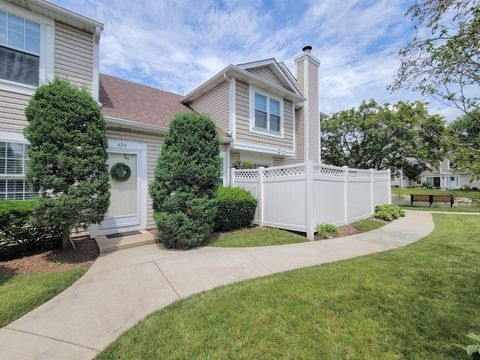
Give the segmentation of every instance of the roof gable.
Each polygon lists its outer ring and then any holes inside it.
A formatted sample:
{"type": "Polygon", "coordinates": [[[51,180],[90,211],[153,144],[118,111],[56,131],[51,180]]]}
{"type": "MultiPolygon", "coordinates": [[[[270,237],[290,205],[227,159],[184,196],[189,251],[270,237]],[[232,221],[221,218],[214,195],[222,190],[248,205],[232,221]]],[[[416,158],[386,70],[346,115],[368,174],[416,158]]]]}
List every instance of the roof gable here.
{"type": "Polygon", "coordinates": [[[297,94],[300,94],[290,74],[287,74],[285,70],[274,58],[262,60],[237,65],[238,67],[251,73],[261,78],[266,81],[282,87],[297,94]]]}

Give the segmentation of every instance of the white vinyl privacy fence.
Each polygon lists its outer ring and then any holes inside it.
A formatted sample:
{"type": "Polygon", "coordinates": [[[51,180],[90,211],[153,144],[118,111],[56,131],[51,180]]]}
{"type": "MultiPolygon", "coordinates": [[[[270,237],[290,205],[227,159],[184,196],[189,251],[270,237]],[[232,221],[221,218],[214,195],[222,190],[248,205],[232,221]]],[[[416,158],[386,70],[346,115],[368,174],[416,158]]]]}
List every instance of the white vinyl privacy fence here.
{"type": "Polygon", "coordinates": [[[307,162],[291,165],[267,168],[251,169],[232,169],[231,177],[232,185],[244,188],[250,192],[256,197],[258,204],[254,222],[259,225],[285,229],[307,233],[307,237],[313,241],[314,229],[317,224],[328,223],[339,225],[347,224],[373,215],[375,206],[391,202],[390,171],[367,170],[339,167],[307,162]]]}

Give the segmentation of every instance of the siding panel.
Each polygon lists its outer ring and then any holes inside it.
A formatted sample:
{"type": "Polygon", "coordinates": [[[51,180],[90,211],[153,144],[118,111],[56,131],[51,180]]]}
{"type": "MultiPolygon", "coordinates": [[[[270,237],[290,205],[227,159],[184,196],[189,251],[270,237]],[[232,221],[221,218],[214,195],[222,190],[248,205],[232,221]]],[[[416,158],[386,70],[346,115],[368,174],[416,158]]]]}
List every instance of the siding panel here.
{"type": "Polygon", "coordinates": [[[67,79],[75,85],[81,87],[85,87],[88,91],[92,92],[93,68],[93,42],[92,35],[60,23],[56,21],[55,28],[55,61],[54,65],[56,75],[67,79]]]}
{"type": "Polygon", "coordinates": [[[317,162],[319,161],[319,116],[318,93],[318,67],[314,64],[311,61],[308,66],[308,96],[308,144],[309,158],[317,162]]]}
{"type": "Polygon", "coordinates": [[[25,115],[25,109],[31,96],[4,91],[0,89],[0,130],[5,131],[9,131],[22,132],[27,123],[25,115]]]}
{"type": "MultiPolygon", "coordinates": [[[[107,129],[107,134],[108,138],[112,138],[126,140],[142,142],[147,144],[147,175],[148,185],[153,180],[157,159],[160,153],[163,140],[163,136],[143,134],[142,133],[128,132],[116,129],[107,129]]],[[[149,194],[147,200],[147,229],[155,228],[155,223],[153,219],[153,214],[152,201],[149,194]]]]}
{"type": "Polygon", "coordinates": [[[236,140],[240,142],[265,145],[275,148],[288,149],[293,149],[293,103],[287,100],[284,100],[284,139],[250,132],[249,88],[248,84],[240,81],[236,81],[236,140]]]}
{"type": "Polygon", "coordinates": [[[229,131],[229,82],[225,81],[212,90],[202,96],[191,103],[190,106],[196,111],[201,114],[208,114],[219,128],[225,131],[229,131]]]}
{"type": "MultiPolygon", "coordinates": [[[[269,66],[263,66],[261,67],[254,68],[250,69],[247,69],[247,71],[257,76],[270,83],[286,88],[283,84],[270,68],[269,66]]],[[[290,89],[287,88],[289,91],[290,89]]]]}

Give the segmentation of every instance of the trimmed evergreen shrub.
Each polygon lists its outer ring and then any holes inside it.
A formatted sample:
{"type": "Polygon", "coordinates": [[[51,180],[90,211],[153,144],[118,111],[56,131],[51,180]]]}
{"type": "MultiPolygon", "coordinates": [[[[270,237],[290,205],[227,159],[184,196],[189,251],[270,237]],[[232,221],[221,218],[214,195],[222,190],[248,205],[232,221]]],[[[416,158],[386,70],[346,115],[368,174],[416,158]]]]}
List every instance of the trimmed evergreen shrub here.
{"type": "Polygon", "coordinates": [[[72,228],[92,223],[98,223],[103,220],[109,206],[110,192],[108,168],[106,164],[107,152],[106,124],[99,106],[86,90],[75,87],[67,81],[56,78],[51,83],[39,86],[26,109],[28,124],[25,130],[25,134],[30,143],[28,154],[30,158],[27,169],[27,176],[35,191],[39,192],[39,203],[36,213],[36,219],[47,226],[62,227],[64,249],[68,245],[72,228]]]}
{"type": "Polygon", "coordinates": [[[212,232],[217,209],[215,195],[220,175],[219,141],[213,121],[208,117],[191,112],[176,115],[170,124],[170,131],[166,134],[155,172],[155,177],[150,186],[150,194],[153,200],[154,216],[159,233],[159,240],[169,248],[185,249],[200,245],[212,232]]]}
{"type": "Polygon", "coordinates": [[[401,217],[405,216],[405,212],[402,208],[395,204],[384,204],[380,205],[375,206],[375,215],[374,213],[375,218],[381,219],[387,221],[392,221],[401,217]]]}
{"type": "Polygon", "coordinates": [[[34,214],[34,206],[38,204],[36,200],[26,201],[0,200],[0,261],[6,260],[13,257],[35,249],[49,249],[57,247],[61,244],[62,234],[60,228],[54,227],[44,226],[35,221],[34,214]]]}
{"type": "Polygon", "coordinates": [[[217,191],[217,214],[215,222],[215,226],[216,230],[227,231],[250,226],[254,218],[257,202],[255,198],[251,193],[244,189],[239,187],[220,187],[217,191]]]}

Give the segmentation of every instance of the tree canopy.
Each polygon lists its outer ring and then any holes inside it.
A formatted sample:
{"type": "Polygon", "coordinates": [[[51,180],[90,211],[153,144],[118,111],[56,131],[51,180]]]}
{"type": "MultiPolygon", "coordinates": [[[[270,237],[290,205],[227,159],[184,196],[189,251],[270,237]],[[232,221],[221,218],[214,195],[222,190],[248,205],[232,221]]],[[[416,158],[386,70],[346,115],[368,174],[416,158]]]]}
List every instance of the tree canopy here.
{"type": "Polygon", "coordinates": [[[394,105],[379,105],[373,99],[368,102],[364,102],[356,109],[345,110],[334,114],[322,122],[322,160],[326,163],[338,166],[345,166],[360,168],[391,169],[403,169],[411,173],[415,171],[410,160],[415,160],[422,164],[437,164],[443,157],[445,153],[445,146],[442,136],[445,130],[442,116],[428,114],[425,104],[421,102],[400,102],[394,105]],[[440,135],[439,137],[430,135],[432,131],[440,135]]]}

